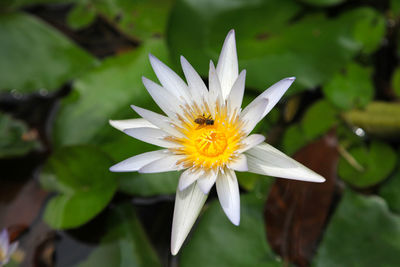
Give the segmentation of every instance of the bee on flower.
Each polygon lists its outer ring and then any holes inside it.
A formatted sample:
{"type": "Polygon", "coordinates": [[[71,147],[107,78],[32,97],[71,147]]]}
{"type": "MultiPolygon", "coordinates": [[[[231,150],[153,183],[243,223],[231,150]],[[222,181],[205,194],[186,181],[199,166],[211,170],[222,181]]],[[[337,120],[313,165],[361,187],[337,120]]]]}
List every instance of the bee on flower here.
{"type": "Polygon", "coordinates": [[[3,229],[0,234],[0,266],[3,266],[9,262],[11,256],[16,250],[18,246],[18,242],[16,242],[10,243],[9,235],[7,230],[5,229],[3,229]]]}
{"type": "Polygon", "coordinates": [[[294,81],[294,77],[283,79],[270,87],[242,110],[241,106],[244,94],[246,71],[239,72],[235,38],[235,33],[231,29],[226,38],[216,68],[210,61],[208,89],[199,75],[182,55],[181,60],[182,67],[187,84],[179,76],[154,56],[150,55],[150,62],[162,86],[143,77],[143,83],[151,96],[165,114],[161,115],[134,105],[131,107],[143,118],[114,121],[109,121],[112,126],[139,140],[162,147],[163,149],[137,155],[127,159],[111,167],[110,170],[116,172],[131,172],[152,173],[184,170],[181,175],[176,193],[171,242],[171,254],[177,254],[199,214],[213,185],[216,184],[217,194],[222,208],[229,219],[235,226],[240,224],[240,199],[238,182],[234,171],[243,172],[247,171],[264,175],[314,182],[325,182],[324,178],[264,142],[265,137],[259,134],[250,134],[254,128],[268,113],[275,105],[294,81]]]}

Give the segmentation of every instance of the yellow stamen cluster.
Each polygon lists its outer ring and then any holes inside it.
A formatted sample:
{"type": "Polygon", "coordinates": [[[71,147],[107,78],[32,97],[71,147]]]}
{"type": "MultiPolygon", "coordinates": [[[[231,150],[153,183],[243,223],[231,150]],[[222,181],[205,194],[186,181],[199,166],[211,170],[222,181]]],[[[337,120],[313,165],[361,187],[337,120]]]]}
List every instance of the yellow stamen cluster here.
{"type": "Polygon", "coordinates": [[[236,113],[232,115],[228,115],[228,111],[226,105],[222,106],[217,104],[214,113],[210,111],[206,104],[204,109],[200,109],[195,103],[193,107],[185,106],[185,117],[178,116],[181,122],[179,129],[185,137],[173,140],[180,144],[181,148],[172,150],[176,154],[187,156],[180,164],[187,168],[193,167],[207,171],[212,169],[216,170],[224,168],[230,162],[237,158],[237,150],[242,147],[241,141],[244,136],[241,130],[242,126],[236,113]],[[213,124],[205,122],[205,118],[211,119],[213,124]],[[203,120],[195,120],[200,118],[203,120]]]}

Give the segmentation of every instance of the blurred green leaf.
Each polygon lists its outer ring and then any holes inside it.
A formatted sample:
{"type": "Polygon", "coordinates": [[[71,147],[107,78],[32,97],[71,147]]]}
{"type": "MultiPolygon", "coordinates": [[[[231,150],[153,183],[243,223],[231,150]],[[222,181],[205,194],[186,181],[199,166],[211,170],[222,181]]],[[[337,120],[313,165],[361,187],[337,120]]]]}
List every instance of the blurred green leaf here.
{"type": "Polygon", "coordinates": [[[349,109],[355,107],[364,107],[373,99],[374,93],[374,88],[371,73],[371,69],[363,67],[355,63],[350,63],[343,72],[336,73],[330,81],[323,87],[323,91],[327,99],[333,104],[339,108],[344,109],[349,109]]]}
{"type": "Polygon", "coordinates": [[[349,152],[354,158],[363,168],[363,170],[358,170],[351,165],[343,158],[340,159],[338,169],[339,176],[345,181],[354,186],[361,188],[372,186],[384,180],[394,169],[396,161],[396,155],[392,148],[384,142],[373,141],[368,149],[364,146],[358,146],[350,149],[349,152]]]}
{"type": "Polygon", "coordinates": [[[96,11],[91,4],[88,3],[88,1],[81,1],[80,4],[75,5],[73,9],[69,12],[67,18],[67,25],[73,29],[78,29],[83,28],[89,25],[93,22],[96,17],[96,11]]]}
{"type": "Polygon", "coordinates": [[[383,197],[386,201],[387,202],[390,209],[398,213],[400,213],[400,170],[398,170],[380,187],[379,194],[379,195],[383,197]]]}
{"type": "Polygon", "coordinates": [[[151,267],[162,266],[156,254],[150,243],[142,226],[132,206],[128,204],[124,204],[113,208],[112,213],[109,219],[107,228],[108,230],[107,234],[102,239],[101,243],[89,256],[85,261],[81,262],[78,266],[87,267],[95,266],[96,267],[107,267],[111,266],[116,267],[128,267],[132,266],[141,267],[151,267]]]}
{"type": "Polygon", "coordinates": [[[241,222],[239,227],[233,225],[228,219],[222,210],[218,201],[214,201],[205,212],[200,221],[187,245],[182,248],[180,266],[184,267],[189,266],[193,267],[200,266],[216,267],[233,266],[281,266],[282,264],[278,258],[272,252],[267,243],[262,214],[264,199],[258,199],[252,195],[241,195],[241,222]]]}
{"type": "Polygon", "coordinates": [[[311,5],[320,6],[330,6],[339,4],[344,2],[346,0],[300,0],[300,1],[311,5]]]}
{"type": "Polygon", "coordinates": [[[59,194],[50,200],[46,207],[44,218],[47,223],[53,227],[59,229],[64,229],[77,227],[87,222],[104,209],[111,199],[115,192],[117,185],[116,175],[110,172],[108,168],[112,165],[113,161],[105,153],[98,149],[90,146],[72,146],[65,147],[55,152],[49,159],[45,165],[40,177],[41,184],[46,190],[58,192],[59,194]]]}
{"type": "Polygon", "coordinates": [[[400,98],[400,67],[397,67],[394,72],[392,77],[392,87],[395,94],[400,98]]]}
{"type": "MultiPolygon", "coordinates": [[[[113,157],[117,162],[137,154],[157,149],[156,147],[135,139],[115,129],[108,124],[108,119],[125,119],[137,117],[129,105],[134,104],[155,111],[159,110],[142,84],[141,76],[145,76],[157,81],[149,62],[147,54],[151,52],[167,64],[167,51],[163,42],[159,40],[154,40],[144,44],[137,50],[106,60],[98,67],[87,73],[74,83],[72,94],[62,101],[62,105],[56,120],[55,119],[54,137],[57,146],[76,144],[91,144],[99,146],[113,157]]],[[[159,174],[119,173],[120,190],[127,193],[145,196],[160,194],[171,194],[175,193],[178,177],[178,173],[159,174]]]]}
{"type": "Polygon", "coordinates": [[[37,139],[37,131],[29,131],[28,127],[22,121],[15,119],[8,115],[0,112],[0,158],[6,158],[24,155],[33,149],[41,146],[37,139]]]}
{"type": "Polygon", "coordinates": [[[308,15],[301,11],[299,5],[294,1],[283,0],[255,1],[240,0],[236,1],[218,1],[204,0],[200,1],[186,0],[179,0],[172,12],[168,34],[168,41],[174,60],[182,54],[199,70],[202,75],[206,76],[208,71],[208,59],[217,60],[225,36],[231,28],[236,30],[237,43],[240,67],[248,70],[247,85],[262,90],[285,77],[292,76],[297,76],[296,83],[289,93],[306,88],[312,88],[324,83],[335,73],[345,66],[364,46],[363,40],[354,36],[354,27],[364,21],[370,21],[372,17],[378,16],[378,12],[369,8],[361,8],[348,11],[335,18],[328,18],[322,14],[316,14],[308,15]],[[294,18],[301,12],[302,18],[294,23],[289,22],[294,18]]]}
{"type": "Polygon", "coordinates": [[[42,89],[51,91],[57,89],[66,82],[80,75],[94,65],[97,61],[90,55],[81,49],[72,42],[51,27],[30,15],[19,13],[0,14],[0,91],[9,91],[13,90],[23,93],[29,93],[36,92],[42,89]]]}
{"type": "Polygon", "coordinates": [[[396,17],[400,16],[400,1],[396,0],[390,0],[390,9],[396,17]]]}
{"type": "Polygon", "coordinates": [[[15,10],[23,7],[27,7],[39,4],[50,4],[65,3],[69,3],[79,1],[77,0],[4,0],[0,1],[0,12],[2,9],[7,10],[15,10]]]}
{"type": "Polygon", "coordinates": [[[363,19],[357,22],[354,27],[354,36],[355,40],[363,44],[362,52],[367,53],[365,54],[370,54],[376,51],[380,46],[385,36],[386,32],[386,20],[384,16],[380,13],[374,12],[371,9],[371,13],[363,19]]]}
{"type": "Polygon", "coordinates": [[[291,155],[293,154],[299,149],[305,145],[310,141],[305,135],[302,128],[300,124],[295,124],[288,127],[283,136],[282,143],[282,148],[285,153],[291,155]]]}
{"type": "MultiPolygon", "coordinates": [[[[74,10],[76,9],[83,10],[89,8],[100,15],[105,18],[127,36],[137,41],[144,41],[156,36],[164,35],[169,13],[174,0],[100,0],[86,0],[78,2],[74,10]]],[[[90,14],[81,13],[81,16],[74,16],[70,21],[72,25],[83,26],[78,22],[82,20],[88,20],[90,14]]]]}
{"type": "Polygon", "coordinates": [[[400,218],[389,212],[386,203],[380,198],[375,196],[365,197],[346,190],[329,224],[313,262],[312,266],[320,267],[353,266],[373,267],[378,266],[400,266],[400,257],[398,256],[400,252],[400,218]]]}
{"type": "Polygon", "coordinates": [[[176,190],[178,183],[179,178],[181,173],[174,171],[175,172],[157,173],[147,174],[137,173],[127,174],[123,175],[119,174],[119,190],[125,193],[133,195],[144,196],[151,196],[163,194],[173,194],[176,190]]]}
{"type": "Polygon", "coordinates": [[[360,127],[365,130],[369,134],[377,136],[390,138],[397,139],[400,133],[400,104],[396,103],[392,103],[382,102],[375,101],[366,106],[365,110],[351,110],[343,114],[344,119],[351,125],[356,127],[360,127]]]}
{"type": "Polygon", "coordinates": [[[325,100],[320,100],[316,102],[307,110],[302,119],[301,124],[303,131],[307,138],[311,140],[322,135],[330,129],[337,121],[337,112],[331,104],[325,100]]]}

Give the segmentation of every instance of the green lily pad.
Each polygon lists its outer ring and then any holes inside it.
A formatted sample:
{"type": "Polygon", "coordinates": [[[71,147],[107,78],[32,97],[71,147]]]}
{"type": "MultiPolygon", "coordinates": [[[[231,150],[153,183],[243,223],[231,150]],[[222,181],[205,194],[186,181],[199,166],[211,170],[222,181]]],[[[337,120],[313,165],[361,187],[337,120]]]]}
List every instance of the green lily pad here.
{"type": "Polygon", "coordinates": [[[399,67],[397,68],[396,68],[393,74],[392,83],[392,87],[395,94],[399,97],[400,97],[400,67],[399,67]]]}
{"type": "Polygon", "coordinates": [[[397,170],[388,180],[387,182],[386,182],[380,187],[379,194],[381,196],[386,200],[390,209],[398,213],[400,213],[400,170],[397,170]]]}
{"type": "Polygon", "coordinates": [[[0,91],[27,93],[36,92],[43,89],[49,91],[57,89],[66,82],[82,74],[95,64],[97,60],[54,29],[40,20],[30,15],[19,13],[0,14],[0,91]]]}
{"type": "Polygon", "coordinates": [[[77,227],[87,222],[94,217],[104,209],[111,199],[116,191],[117,185],[116,175],[108,170],[109,167],[113,162],[105,153],[95,147],[87,146],[73,146],[69,147],[65,147],[55,152],[49,159],[45,165],[40,177],[41,184],[46,190],[51,191],[58,192],[58,195],[52,198],[46,207],[44,218],[47,223],[53,227],[59,229],[65,229],[77,227]]]}
{"type": "MultiPolygon", "coordinates": [[[[60,110],[55,121],[54,138],[56,146],[79,144],[90,144],[98,146],[114,158],[115,163],[137,154],[154,150],[159,148],[137,140],[111,127],[108,122],[109,119],[127,119],[138,117],[129,105],[134,104],[155,111],[159,110],[142,84],[141,76],[145,76],[153,80],[157,81],[148,59],[148,53],[152,53],[168,64],[167,59],[167,53],[164,43],[159,40],[154,40],[142,45],[139,49],[104,61],[101,65],[84,75],[74,83],[73,93],[63,100],[60,110]]],[[[163,194],[173,194],[176,190],[178,173],[158,174],[141,174],[137,173],[118,173],[120,191],[132,194],[144,196],[163,194]]]]}
{"type": "Polygon", "coordinates": [[[0,158],[6,158],[20,156],[25,154],[36,148],[40,147],[40,144],[37,139],[37,131],[30,131],[25,123],[19,120],[15,119],[8,115],[0,112],[0,158]]]}
{"type": "Polygon", "coordinates": [[[327,99],[333,104],[339,108],[344,109],[349,109],[355,107],[365,107],[373,99],[374,93],[374,88],[372,80],[372,70],[354,63],[350,63],[343,72],[336,73],[330,81],[323,87],[323,91],[327,99]]]}
{"type": "Polygon", "coordinates": [[[91,266],[102,267],[107,267],[111,266],[116,267],[126,267],[130,266],[145,267],[153,267],[161,266],[161,264],[134,210],[133,206],[128,204],[125,204],[114,207],[108,219],[107,226],[108,231],[101,241],[100,245],[90,254],[88,258],[79,264],[78,266],[91,267],[91,266]]]}
{"type": "Polygon", "coordinates": [[[307,110],[302,119],[301,124],[304,133],[309,140],[313,139],[322,135],[334,126],[337,121],[337,112],[335,108],[328,102],[324,100],[320,100],[315,103],[307,110]]]}
{"type": "Polygon", "coordinates": [[[182,53],[199,70],[202,75],[206,76],[208,71],[208,59],[217,60],[225,36],[230,29],[236,29],[237,44],[240,68],[247,69],[247,85],[258,90],[263,90],[284,77],[297,76],[297,81],[288,93],[305,88],[313,88],[328,81],[335,73],[348,64],[364,47],[363,40],[354,36],[354,27],[362,21],[370,21],[371,17],[382,16],[373,9],[365,8],[350,10],[335,18],[328,18],[323,14],[306,15],[295,1],[282,0],[260,1],[206,1],[179,0],[172,11],[168,34],[168,43],[174,59],[182,53]],[[301,13],[301,19],[297,20],[295,24],[289,22],[301,13]]]}
{"type": "Polygon", "coordinates": [[[234,226],[226,217],[217,199],[207,208],[198,225],[194,230],[189,242],[182,248],[180,266],[184,267],[189,266],[210,266],[208,267],[216,266],[220,267],[229,266],[282,266],[281,262],[277,256],[273,254],[267,242],[263,220],[262,212],[264,199],[258,199],[253,195],[241,195],[241,221],[239,226],[234,226]]]}
{"type": "Polygon", "coordinates": [[[174,0],[138,0],[134,1],[128,0],[117,0],[113,1],[103,0],[87,0],[78,2],[75,7],[68,16],[69,25],[75,28],[79,28],[85,26],[92,21],[92,13],[99,14],[104,18],[108,19],[111,23],[127,36],[137,41],[142,41],[147,40],[155,36],[163,36],[165,32],[168,16],[174,0]],[[90,11],[85,14],[84,10],[90,11]],[[79,12],[79,16],[75,15],[79,12]],[[83,20],[87,23],[82,23],[83,20]]]}
{"type": "Polygon", "coordinates": [[[298,124],[295,124],[289,127],[288,127],[283,136],[282,143],[282,148],[285,153],[291,155],[295,153],[298,150],[305,145],[310,141],[304,134],[302,127],[298,124]]]}
{"type": "Polygon", "coordinates": [[[384,142],[373,141],[368,149],[364,146],[358,146],[350,149],[349,152],[362,167],[362,170],[358,170],[347,162],[344,158],[341,158],[339,162],[338,169],[339,176],[345,181],[354,186],[361,188],[372,186],[381,182],[393,171],[396,163],[396,155],[392,148],[384,142]]]}
{"type": "Polygon", "coordinates": [[[392,13],[393,11],[393,15],[397,17],[400,16],[400,2],[397,0],[390,0],[390,9],[392,13]]]}
{"type": "Polygon", "coordinates": [[[400,133],[400,104],[396,103],[381,102],[375,101],[367,105],[365,109],[361,110],[355,109],[356,110],[351,110],[343,114],[343,116],[347,123],[353,126],[362,128],[369,134],[385,138],[391,138],[396,140],[400,133]]]}
{"type": "Polygon", "coordinates": [[[398,256],[400,252],[400,217],[390,213],[386,204],[381,198],[374,196],[366,197],[346,190],[330,222],[315,256],[312,266],[320,267],[349,266],[349,267],[356,266],[370,267],[377,266],[400,266],[400,257],[398,256]]]}
{"type": "Polygon", "coordinates": [[[300,1],[311,5],[320,6],[331,6],[339,4],[344,2],[346,0],[302,0],[300,1]]]}

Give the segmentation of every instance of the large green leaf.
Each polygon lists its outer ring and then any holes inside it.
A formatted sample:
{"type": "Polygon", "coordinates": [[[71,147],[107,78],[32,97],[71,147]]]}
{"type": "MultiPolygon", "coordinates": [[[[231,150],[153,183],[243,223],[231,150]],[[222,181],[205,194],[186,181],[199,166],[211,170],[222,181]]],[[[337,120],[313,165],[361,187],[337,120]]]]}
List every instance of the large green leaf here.
{"type": "Polygon", "coordinates": [[[396,211],[394,212],[400,213],[400,170],[397,170],[380,188],[379,193],[386,201],[391,210],[396,211]]]}
{"type": "Polygon", "coordinates": [[[108,219],[107,226],[108,231],[102,239],[101,244],[91,253],[87,259],[78,265],[84,267],[89,267],[93,266],[98,267],[107,267],[111,266],[116,267],[129,267],[133,266],[140,267],[154,267],[161,266],[160,262],[145,233],[134,210],[133,206],[125,204],[114,207],[108,219]]]}
{"type": "Polygon", "coordinates": [[[343,158],[340,159],[338,167],[339,176],[344,180],[352,185],[362,188],[371,186],[376,184],[387,178],[394,168],[396,163],[396,155],[392,148],[385,143],[373,141],[368,149],[364,146],[358,146],[351,149],[349,151],[356,161],[361,165],[363,169],[357,169],[346,160],[343,158]]]}
{"type": "Polygon", "coordinates": [[[95,59],[77,46],[60,33],[36,18],[26,14],[18,13],[0,14],[0,91],[9,91],[13,90],[23,93],[29,93],[41,90],[50,90],[58,89],[64,83],[80,75],[96,63],[95,59]]]}
{"type": "Polygon", "coordinates": [[[302,18],[294,23],[289,23],[300,11],[300,7],[295,1],[281,0],[257,1],[240,0],[236,1],[188,0],[179,0],[173,10],[170,21],[168,38],[170,49],[175,58],[181,54],[188,58],[200,71],[202,75],[207,75],[209,59],[217,60],[226,33],[232,28],[236,30],[237,43],[240,68],[248,69],[247,84],[252,87],[262,90],[280,79],[290,76],[298,76],[294,87],[298,89],[315,87],[329,80],[331,76],[347,64],[364,46],[363,40],[354,36],[354,27],[365,20],[369,22],[372,17],[382,16],[372,9],[362,8],[348,11],[336,18],[328,18],[322,14],[307,15],[301,12],[302,18]]]}
{"type": "Polygon", "coordinates": [[[184,267],[189,266],[206,266],[210,267],[214,266],[218,267],[231,266],[281,266],[279,259],[273,253],[268,245],[264,228],[262,211],[264,199],[259,199],[251,195],[241,195],[241,222],[239,226],[234,226],[227,218],[219,204],[218,200],[215,200],[205,212],[186,246],[182,248],[180,266],[184,267]]]}
{"type": "MultiPolygon", "coordinates": [[[[158,40],[154,40],[145,44],[136,50],[104,61],[100,66],[87,73],[74,83],[72,94],[63,100],[61,108],[55,121],[54,137],[57,146],[76,144],[93,144],[99,146],[113,157],[116,161],[120,161],[131,156],[156,149],[156,147],[135,139],[115,129],[108,124],[108,119],[126,119],[138,116],[131,110],[130,105],[134,104],[148,109],[158,111],[156,106],[142,84],[141,76],[145,76],[157,81],[148,60],[148,53],[152,53],[165,62],[167,58],[167,53],[164,43],[158,40]]],[[[121,190],[127,193],[145,196],[159,194],[171,194],[175,192],[179,173],[173,173],[148,175],[135,173],[118,174],[121,190]]]]}
{"type": "Polygon", "coordinates": [[[346,0],[302,0],[300,1],[311,5],[320,6],[330,6],[339,4],[345,1],[346,0]]]}
{"type": "Polygon", "coordinates": [[[336,73],[330,81],[323,87],[323,91],[328,100],[337,107],[344,109],[349,109],[355,107],[364,107],[373,99],[374,93],[374,89],[372,79],[372,69],[366,68],[354,63],[350,63],[343,72],[336,73]]]}
{"type": "Polygon", "coordinates": [[[168,16],[170,9],[174,0],[138,0],[134,1],[130,0],[85,0],[79,2],[71,12],[68,17],[69,25],[75,28],[79,28],[85,26],[92,21],[94,13],[98,13],[108,20],[123,33],[130,38],[136,40],[146,40],[155,36],[164,35],[168,16]]]}
{"type": "Polygon", "coordinates": [[[361,266],[365,267],[386,266],[400,266],[400,217],[390,213],[385,202],[380,198],[375,196],[367,197],[359,195],[347,190],[344,195],[332,218],[324,235],[323,239],[312,266],[331,267],[342,266],[351,267],[361,266]]]}
{"type": "Polygon", "coordinates": [[[337,121],[337,112],[335,108],[331,104],[324,100],[320,100],[315,103],[307,110],[302,119],[301,124],[303,130],[306,137],[310,139],[310,140],[322,135],[330,129],[337,121]]]}
{"type": "Polygon", "coordinates": [[[64,229],[77,227],[87,222],[99,213],[108,204],[115,192],[117,185],[116,175],[110,172],[108,168],[113,162],[105,153],[95,147],[87,146],[72,146],[65,147],[55,152],[48,160],[41,174],[40,179],[43,186],[46,190],[58,192],[59,194],[50,200],[46,207],[44,217],[45,221],[55,228],[60,228],[64,229]]]}
{"type": "Polygon", "coordinates": [[[14,119],[10,116],[0,112],[0,158],[5,158],[18,156],[23,155],[27,153],[33,149],[39,147],[40,145],[37,139],[37,131],[29,131],[28,127],[21,121],[14,119]]]}

